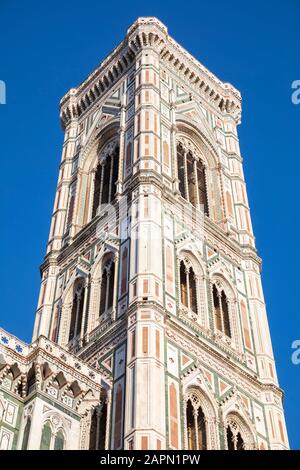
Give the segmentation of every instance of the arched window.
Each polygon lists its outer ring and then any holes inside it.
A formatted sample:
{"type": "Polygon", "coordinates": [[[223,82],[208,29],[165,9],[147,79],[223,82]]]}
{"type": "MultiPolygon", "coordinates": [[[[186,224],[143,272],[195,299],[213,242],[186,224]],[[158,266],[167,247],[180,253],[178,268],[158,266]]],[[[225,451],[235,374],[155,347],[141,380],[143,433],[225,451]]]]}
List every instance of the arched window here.
{"type": "Polygon", "coordinates": [[[105,450],[106,431],[107,409],[107,403],[104,399],[103,404],[93,410],[92,413],[90,431],[89,450],[105,450]]]}
{"type": "Polygon", "coordinates": [[[54,450],[62,450],[64,449],[65,441],[64,435],[62,430],[61,429],[56,433],[54,443],[54,450]]]}
{"type": "Polygon", "coordinates": [[[216,329],[224,333],[226,336],[231,337],[230,319],[229,316],[228,300],[224,290],[219,290],[214,283],[212,290],[213,298],[214,315],[215,325],[216,329]]]}
{"type": "Polygon", "coordinates": [[[197,297],[196,280],[194,271],[192,267],[185,264],[183,260],[180,263],[180,279],[181,301],[182,305],[193,312],[197,314],[197,297]]]}
{"type": "Polygon", "coordinates": [[[226,431],[227,441],[227,449],[230,450],[235,450],[234,445],[234,441],[233,437],[234,437],[230,426],[228,426],[226,431]]]}
{"type": "Polygon", "coordinates": [[[99,314],[100,316],[107,312],[111,310],[113,306],[114,294],[114,289],[115,267],[115,263],[111,256],[106,262],[103,267],[101,282],[100,305],[99,314]]]}
{"type": "Polygon", "coordinates": [[[107,413],[107,404],[106,399],[103,403],[101,410],[100,420],[99,425],[100,429],[99,430],[99,444],[98,449],[101,450],[105,450],[106,431],[107,413]]]}
{"type": "Polygon", "coordinates": [[[196,431],[195,424],[194,409],[192,404],[190,400],[188,400],[187,403],[186,412],[187,432],[188,449],[191,450],[195,450],[197,449],[196,444],[196,431]]]}
{"type": "Polygon", "coordinates": [[[90,429],[89,448],[89,450],[96,450],[97,448],[97,426],[98,424],[97,411],[95,408],[92,412],[91,422],[90,429]]]}
{"type": "Polygon", "coordinates": [[[185,177],[186,172],[185,165],[185,155],[183,147],[180,145],[178,145],[177,150],[177,163],[178,169],[179,189],[180,193],[182,197],[187,198],[186,186],[185,177]]]}
{"type": "Polygon", "coordinates": [[[182,260],[180,263],[180,278],[181,298],[181,303],[186,307],[188,307],[188,303],[187,284],[187,276],[185,264],[182,260]]]}
{"type": "Polygon", "coordinates": [[[206,182],[205,168],[203,162],[189,150],[184,149],[181,143],[177,145],[177,162],[178,170],[179,190],[182,196],[190,202],[195,207],[201,208],[206,215],[209,215],[206,182]]]}
{"type": "Polygon", "coordinates": [[[225,439],[226,446],[228,450],[252,450],[257,448],[255,441],[254,434],[255,432],[253,428],[251,430],[251,423],[247,423],[244,418],[237,413],[233,412],[226,416],[225,425],[225,439]]]}
{"type": "Polygon", "coordinates": [[[81,279],[74,283],[74,292],[72,308],[71,314],[71,318],[69,336],[69,341],[79,336],[81,331],[82,319],[83,315],[84,303],[85,294],[84,281],[85,280],[81,279]]]}
{"type": "Polygon", "coordinates": [[[21,449],[23,450],[27,450],[31,426],[31,420],[29,417],[26,422],[26,424],[24,430],[23,436],[22,445],[21,449]]]}
{"type": "Polygon", "coordinates": [[[186,405],[186,415],[187,437],[187,444],[189,450],[203,450],[207,449],[207,445],[206,426],[205,418],[200,402],[197,397],[193,396],[193,399],[188,399],[186,405]]]}
{"type": "Polygon", "coordinates": [[[204,214],[209,215],[208,203],[206,185],[206,179],[205,168],[201,160],[197,160],[197,180],[198,186],[199,202],[200,206],[203,206],[204,214]]]}
{"type": "Polygon", "coordinates": [[[53,342],[57,342],[58,338],[58,334],[60,326],[61,310],[61,306],[59,303],[55,308],[55,312],[53,322],[52,332],[51,339],[53,342]]]}
{"type": "Polygon", "coordinates": [[[198,421],[198,449],[200,450],[204,450],[207,448],[206,435],[206,428],[205,417],[201,407],[198,410],[197,423],[198,421]]]}
{"type": "Polygon", "coordinates": [[[52,436],[52,432],[51,427],[49,422],[46,422],[43,427],[42,432],[40,446],[40,450],[49,450],[50,448],[52,436]]]}
{"type": "Polygon", "coordinates": [[[230,450],[245,450],[245,446],[244,441],[240,432],[236,426],[228,425],[227,428],[226,432],[227,442],[227,449],[230,450]]]}
{"type": "Polygon", "coordinates": [[[93,218],[95,217],[98,207],[100,203],[100,198],[101,180],[102,170],[102,166],[99,164],[97,167],[94,179],[94,196],[93,200],[92,217],[93,218]]]}
{"type": "Polygon", "coordinates": [[[116,185],[118,178],[119,152],[119,148],[120,147],[116,146],[107,151],[104,150],[105,156],[101,160],[97,167],[95,175],[94,186],[94,192],[92,214],[92,218],[96,216],[99,205],[109,204],[114,200],[116,193],[117,189],[116,185]]]}

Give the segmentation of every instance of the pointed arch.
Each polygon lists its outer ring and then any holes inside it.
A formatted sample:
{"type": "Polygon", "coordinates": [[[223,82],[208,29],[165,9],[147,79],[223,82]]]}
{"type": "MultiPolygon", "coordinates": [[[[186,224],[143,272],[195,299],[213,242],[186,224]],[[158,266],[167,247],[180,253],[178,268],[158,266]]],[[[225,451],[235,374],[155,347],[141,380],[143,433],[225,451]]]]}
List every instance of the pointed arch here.
{"type": "Polygon", "coordinates": [[[204,268],[201,261],[199,260],[199,256],[197,256],[188,249],[182,247],[178,252],[178,274],[180,297],[180,303],[184,314],[185,314],[193,320],[197,320],[203,327],[207,324],[208,320],[206,305],[206,300],[207,296],[205,283],[204,268]]]}
{"type": "Polygon", "coordinates": [[[181,115],[177,117],[177,166],[179,185],[179,190],[182,196],[198,208],[202,207],[203,212],[214,220],[221,220],[224,216],[224,199],[222,195],[220,174],[219,167],[219,159],[216,142],[204,132],[189,121],[186,117],[181,115]],[[187,155],[192,155],[192,165],[187,155]]]}
{"type": "Polygon", "coordinates": [[[40,450],[50,450],[51,442],[53,433],[50,421],[46,421],[43,426],[42,431],[40,445],[40,450]]]}
{"type": "Polygon", "coordinates": [[[239,352],[243,351],[240,322],[238,311],[237,298],[236,290],[229,278],[229,274],[225,278],[224,273],[214,272],[211,277],[211,290],[213,310],[212,312],[214,327],[217,337],[239,352]]]}
{"type": "Polygon", "coordinates": [[[112,315],[115,310],[116,299],[117,295],[118,253],[117,249],[111,244],[104,243],[98,253],[90,272],[91,282],[91,286],[89,308],[89,316],[87,320],[87,332],[92,331],[99,323],[107,318],[107,314],[112,315]]]}
{"type": "MultiPolygon", "coordinates": [[[[66,346],[69,340],[72,312],[74,302],[74,298],[76,290],[76,286],[81,283],[84,290],[84,297],[85,297],[87,286],[87,278],[88,274],[81,266],[79,271],[78,267],[74,270],[63,291],[61,298],[61,311],[59,324],[59,328],[57,334],[57,342],[62,345],[66,346]]],[[[79,330],[79,323],[77,328],[74,329],[75,332],[79,330]]],[[[82,319],[78,318],[82,323],[84,314],[81,318],[82,319]]],[[[72,327],[76,326],[76,320],[73,324],[72,327]]],[[[79,339],[81,335],[77,335],[77,339],[79,339]]],[[[83,306],[85,307],[86,302],[83,302],[83,306]]],[[[75,315],[75,309],[74,307],[73,315],[75,315]]],[[[76,301],[80,299],[78,298],[76,301]]]]}
{"type": "Polygon", "coordinates": [[[218,449],[218,435],[216,423],[217,421],[217,409],[216,404],[212,402],[210,397],[198,385],[190,384],[184,392],[184,410],[185,432],[185,448],[189,450],[193,450],[218,449]]]}
{"type": "Polygon", "coordinates": [[[88,134],[84,139],[79,159],[78,169],[81,170],[78,179],[78,188],[80,188],[76,195],[77,219],[78,230],[96,216],[100,204],[110,204],[115,198],[117,188],[116,183],[118,179],[119,161],[119,118],[113,118],[108,122],[104,119],[95,119],[88,134]]]}
{"type": "Polygon", "coordinates": [[[60,429],[56,432],[54,440],[54,450],[64,450],[65,446],[65,437],[64,433],[62,429],[60,429]]]}
{"type": "Polygon", "coordinates": [[[229,411],[225,418],[224,423],[226,440],[225,445],[228,450],[252,450],[256,448],[255,434],[252,429],[254,425],[250,425],[240,414],[235,411],[229,411]]]}
{"type": "Polygon", "coordinates": [[[26,421],[26,423],[24,429],[22,443],[21,449],[23,450],[27,450],[28,449],[28,445],[30,433],[31,427],[31,419],[29,416],[26,421]]]}
{"type": "Polygon", "coordinates": [[[81,330],[84,310],[85,292],[85,280],[82,278],[78,278],[74,284],[73,291],[73,299],[72,304],[70,324],[69,333],[69,341],[79,337],[81,333],[81,330]]]}
{"type": "Polygon", "coordinates": [[[100,301],[99,316],[103,315],[108,312],[112,309],[114,304],[115,286],[115,261],[113,253],[108,253],[103,257],[102,264],[102,273],[100,287],[100,301]]]}

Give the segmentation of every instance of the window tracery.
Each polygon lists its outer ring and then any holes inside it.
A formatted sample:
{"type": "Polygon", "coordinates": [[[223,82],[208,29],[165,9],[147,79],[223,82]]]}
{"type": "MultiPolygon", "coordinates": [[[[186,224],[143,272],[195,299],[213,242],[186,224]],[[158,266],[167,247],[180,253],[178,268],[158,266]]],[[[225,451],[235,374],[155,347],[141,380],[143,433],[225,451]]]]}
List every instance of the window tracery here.
{"type": "Polygon", "coordinates": [[[188,447],[189,450],[203,450],[207,449],[206,426],[206,420],[202,408],[198,402],[198,400],[192,402],[192,399],[188,399],[186,406],[187,437],[188,447]]]}
{"type": "Polygon", "coordinates": [[[177,162],[179,186],[180,194],[196,208],[202,208],[205,214],[209,216],[209,212],[206,181],[206,172],[205,165],[195,147],[189,149],[184,146],[182,142],[178,141],[177,146],[177,162]]]}
{"type": "Polygon", "coordinates": [[[244,422],[244,420],[237,415],[230,414],[227,418],[225,422],[225,432],[226,448],[229,450],[250,450],[255,448],[255,444],[250,430],[244,422]]]}
{"type": "Polygon", "coordinates": [[[213,304],[214,316],[214,320],[215,328],[230,338],[232,337],[231,330],[230,320],[229,315],[229,301],[224,290],[221,285],[214,283],[212,287],[213,304]]]}
{"type": "Polygon", "coordinates": [[[111,254],[104,263],[102,272],[100,288],[100,300],[99,317],[111,311],[113,307],[114,297],[115,264],[114,258],[111,254]]]}
{"type": "Polygon", "coordinates": [[[85,292],[85,284],[83,279],[79,279],[74,285],[73,303],[72,304],[71,317],[69,333],[69,341],[70,341],[79,336],[81,332],[82,321],[83,315],[84,306],[85,292]]]}
{"type": "Polygon", "coordinates": [[[180,283],[180,297],[182,306],[193,313],[197,316],[198,312],[197,303],[197,287],[196,276],[192,266],[188,260],[181,260],[179,265],[180,283]]]}
{"type": "Polygon", "coordinates": [[[119,145],[116,139],[106,145],[104,149],[101,151],[98,165],[96,169],[94,183],[94,192],[92,212],[92,219],[96,216],[99,205],[110,204],[115,198],[117,189],[116,185],[118,178],[119,154],[119,145]]]}

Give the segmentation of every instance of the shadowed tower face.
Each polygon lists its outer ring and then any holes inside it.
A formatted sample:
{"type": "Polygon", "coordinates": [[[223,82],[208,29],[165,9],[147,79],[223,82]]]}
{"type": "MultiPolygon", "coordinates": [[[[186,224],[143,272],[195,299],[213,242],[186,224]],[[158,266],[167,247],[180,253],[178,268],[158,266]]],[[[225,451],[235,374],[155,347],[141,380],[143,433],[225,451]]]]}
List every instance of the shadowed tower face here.
{"type": "Polygon", "coordinates": [[[65,135],[47,252],[41,268],[42,280],[33,338],[44,335],[104,374],[108,381],[107,398],[102,402],[100,411],[90,410],[85,432],[90,436],[84,445],[89,448],[134,449],[287,449],[288,441],[282,405],[282,393],[278,385],[260,277],[261,262],[255,247],[237,132],[241,114],[241,96],[233,86],[218,79],[170,37],[166,28],[157,18],[147,17],[138,19],[128,30],[124,40],[81,85],[69,91],[61,101],[61,120],[65,135]]]}

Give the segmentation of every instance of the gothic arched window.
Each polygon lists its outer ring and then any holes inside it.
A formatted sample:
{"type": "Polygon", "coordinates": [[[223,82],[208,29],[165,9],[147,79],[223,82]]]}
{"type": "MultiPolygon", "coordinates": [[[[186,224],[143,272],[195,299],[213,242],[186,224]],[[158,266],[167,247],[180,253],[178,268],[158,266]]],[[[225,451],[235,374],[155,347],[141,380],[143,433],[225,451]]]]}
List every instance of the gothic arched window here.
{"type": "Polygon", "coordinates": [[[206,177],[205,168],[203,162],[190,151],[185,149],[182,144],[178,144],[177,149],[177,162],[178,170],[179,190],[182,196],[187,200],[195,207],[201,207],[206,215],[209,215],[206,182],[206,177]]]}
{"type": "Polygon", "coordinates": [[[205,450],[207,447],[206,428],[205,417],[202,409],[201,406],[198,410],[197,422],[198,424],[198,449],[201,450],[205,450]]]}
{"type": "Polygon", "coordinates": [[[114,200],[116,193],[117,189],[116,185],[118,178],[119,152],[119,148],[120,147],[116,146],[110,150],[106,152],[106,155],[101,158],[100,162],[97,167],[95,175],[94,184],[94,192],[92,214],[92,218],[96,216],[99,205],[109,204],[114,200]]]}
{"type": "Polygon", "coordinates": [[[106,431],[107,409],[107,404],[105,399],[103,403],[93,410],[91,420],[90,431],[89,450],[105,450],[106,431]]]}
{"type": "Polygon", "coordinates": [[[99,164],[97,167],[94,179],[94,194],[93,203],[92,214],[92,218],[94,218],[97,212],[98,207],[100,202],[101,179],[102,173],[102,166],[99,164]]]}
{"type": "Polygon", "coordinates": [[[40,450],[49,450],[50,448],[52,436],[52,430],[49,422],[46,422],[43,427],[42,430],[41,440],[40,445],[40,450]]]}
{"type": "Polygon", "coordinates": [[[61,310],[61,306],[59,303],[55,308],[55,312],[53,322],[52,332],[51,339],[53,342],[57,342],[58,338],[59,329],[60,325],[61,310]]]}
{"type": "Polygon", "coordinates": [[[114,289],[115,267],[115,262],[110,255],[109,260],[104,263],[101,280],[100,304],[99,314],[100,316],[107,312],[111,310],[113,306],[114,294],[114,289]]]}
{"type": "Polygon", "coordinates": [[[54,450],[63,450],[65,445],[65,440],[64,435],[62,430],[61,429],[56,433],[54,441],[54,450]]]}
{"type": "Polygon", "coordinates": [[[186,412],[187,433],[188,450],[195,450],[197,449],[196,444],[196,431],[195,424],[194,409],[192,404],[190,400],[187,401],[186,412]]]}
{"type": "Polygon", "coordinates": [[[23,450],[27,450],[29,438],[31,426],[31,418],[28,418],[26,422],[26,424],[24,430],[23,436],[22,445],[21,449],[23,450]]]}
{"type": "Polygon", "coordinates": [[[227,449],[230,450],[245,450],[245,444],[241,434],[240,431],[237,430],[236,426],[228,425],[226,431],[227,445],[227,449]]]}
{"type": "Polygon", "coordinates": [[[197,314],[197,295],[196,280],[194,271],[192,267],[186,265],[184,261],[180,261],[180,281],[181,301],[182,305],[193,312],[197,314]]]}
{"type": "Polygon", "coordinates": [[[231,337],[230,319],[229,316],[228,300],[224,290],[218,290],[214,283],[212,290],[213,298],[214,315],[215,325],[216,329],[224,333],[226,336],[231,337]]]}
{"type": "Polygon", "coordinates": [[[84,305],[85,291],[84,285],[84,281],[85,280],[81,279],[75,282],[74,289],[73,304],[72,305],[71,318],[69,334],[69,341],[79,336],[81,331],[82,322],[84,305]]]}
{"type": "Polygon", "coordinates": [[[107,413],[107,404],[106,400],[105,400],[101,408],[101,411],[99,425],[100,429],[99,430],[99,440],[98,449],[101,450],[105,450],[106,431],[107,413]]]}
{"type": "Polygon", "coordinates": [[[89,450],[96,450],[97,448],[97,426],[98,420],[97,415],[97,411],[95,408],[92,412],[90,428],[89,445],[89,450]]]}
{"type": "Polygon", "coordinates": [[[186,408],[187,444],[188,450],[203,450],[207,449],[207,442],[206,427],[205,416],[201,407],[200,402],[197,398],[193,396],[193,399],[188,399],[186,404],[186,408]]]}
{"type": "Polygon", "coordinates": [[[184,150],[182,146],[178,144],[177,151],[177,160],[178,172],[179,186],[179,190],[182,196],[182,197],[187,198],[186,189],[185,176],[186,172],[185,169],[185,163],[184,150]]]}

